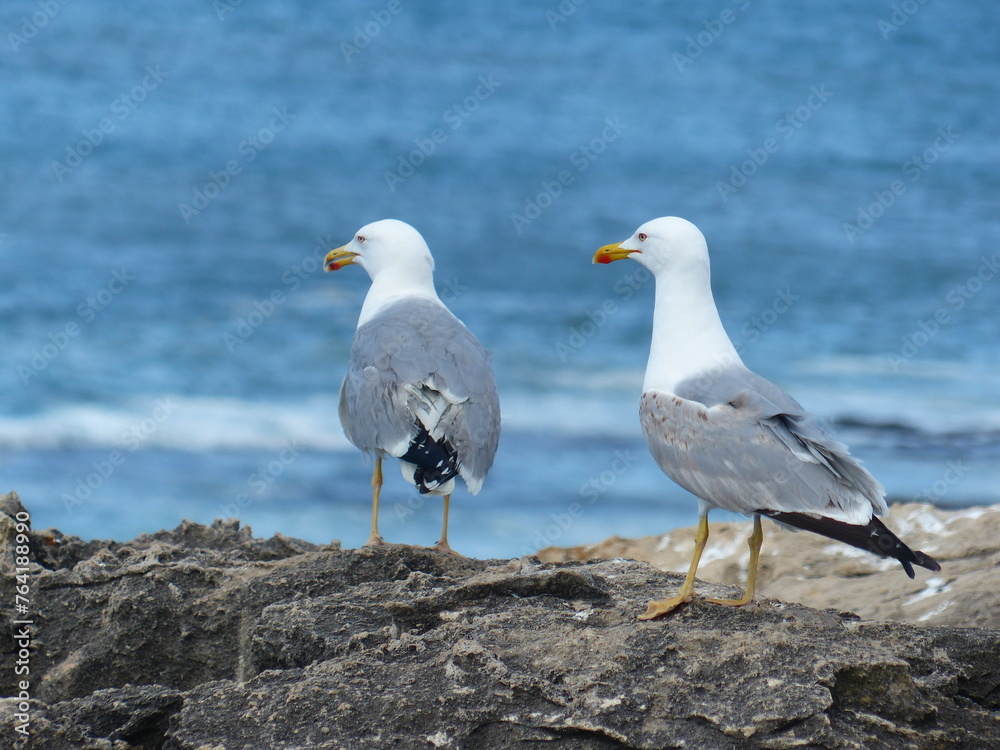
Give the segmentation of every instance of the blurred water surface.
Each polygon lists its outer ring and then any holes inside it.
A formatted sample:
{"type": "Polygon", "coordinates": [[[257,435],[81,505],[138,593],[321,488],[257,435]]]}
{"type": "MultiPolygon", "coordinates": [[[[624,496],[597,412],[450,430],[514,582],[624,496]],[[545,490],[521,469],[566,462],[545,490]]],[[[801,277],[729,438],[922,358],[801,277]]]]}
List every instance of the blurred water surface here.
{"type": "MultiPolygon", "coordinates": [[[[897,499],[924,498],[946,507],[1000,501],[999,174],[1000,9],[990,4],[899,4],[858,0],[826,6],[750,3],[337,3],[180,0],[169,4],[7,2],[0,11],[1,62],[0,299],[0,478],[33,508],[36,523],[86,537],[125,538],[180,522],[235,514],[261,534],[280,533],[356,546],[367,536],[370,468],[342,435],[335,404],[367,278],[359,268],[324,276],[318,260],[365,222],[392,216],[416,225],[435,253],[440,294],[492,352],[504,410],[504,432],[494,469],[480,496],[455,495],[452,543],[466,554],[512,556],[550,544],[658,532],[694,520],[694,500],[660,474],[645,450],[636,414],[648,346],[653,286],[629,263],[592,267],[591,252],[657,215],[684,215],[708,236],[719,310],[746,363],[829,421],[897,499]]],[[[429,544],[436,541],[441,503],[421,500],[392,470],[383,496],[386,539],[429,544]]]]}

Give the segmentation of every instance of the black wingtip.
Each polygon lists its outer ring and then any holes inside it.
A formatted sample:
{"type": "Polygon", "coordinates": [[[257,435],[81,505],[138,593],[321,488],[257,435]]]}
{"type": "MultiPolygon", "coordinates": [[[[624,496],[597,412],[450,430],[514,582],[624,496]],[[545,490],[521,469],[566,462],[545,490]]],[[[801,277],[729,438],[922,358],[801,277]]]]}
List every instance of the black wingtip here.
{"type": "Polygon", "coordinates": [[[915,562],[916,564],[929,570],[937,572],[941,570],[941,566],[937,561],[920,551],[913,551],[914,556],[918,558],[915,562]]]}
{"type": "Polygon", "coordinates": [[[932,571],[940,571],[941,567],[934,559],[919,551],[914,551],[905,544],[877,518],[873,517],[867,527],[871,533],[879,550],[876,554],[897,559],[903,567],[906,573],[911,579],[915,577],[912,565],[916,565],[932,571]]]}
{"type": "Polygon", "coordinates": [[[754,511],[780,522],[842,542],[884,558],[891,557],[899,561],[908,577],[915,578],[913,564],[934,571],[941,571],[941,566],[935,560],[922,552],[912,550],[906,545],[875,516],[866,525],[852,524],[828,518],[802,513],[758,510],[754,511]]]}

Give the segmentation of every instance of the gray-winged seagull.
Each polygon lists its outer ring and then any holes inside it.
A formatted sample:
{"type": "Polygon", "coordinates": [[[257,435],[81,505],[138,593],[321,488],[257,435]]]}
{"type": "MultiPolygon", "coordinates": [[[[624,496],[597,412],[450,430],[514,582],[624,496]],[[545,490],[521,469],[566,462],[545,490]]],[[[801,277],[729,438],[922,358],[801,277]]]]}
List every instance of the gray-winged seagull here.
{"type": "Polygon", "coordinates": [[[477,494],[493,462],[500,432],[500,411],[496,384],[486,351],[460,320],[447,309],[436,293],[433,281],[434,260],[423,238],[412,226],[391,218],[363,226],[349,243],[328,253],[324,267],[329,272],[354,263],[367,270],[372,282],[362,307],[341,392],[339,412],[345,434],[355,446],[374,457],[372,527],[367,544],[383,543],[378,531],[378,508],[382,477],[382,458],[398,457],[403,476],[423,494],[444,495],[444,512],[441,538],[434,548],[451,553],[447,537],[449,505],[457,476],[463,478],[471,494],[477,494]]]}
{"type": "Polygon", "coordinates": [[[647,268],[655,278],[655,300],[651,346],[640,403],[640,420],[651,454],[666,475],[699,498],[699,519],[694,556],[678,596],[650,603],[640,619],[655,619],[694,599],[694,577],[708,537],[707,513],[715,507],[753,516],[747,587],[743,598],[730,600],[707,599],[721,605],[742,606],[753,600],[762,533],[759,516],[765,515],[785,526],[807,530],[885,557],[897,558],[912,579],[914,564],[937,572],[939,564],[927,555],[910,549],[874,516],[886,512],[884,488],[797,401],[780,388],[746,368],[722,326],[711,290],[709,255],[704,235],[690,222],[673,216],[645,222],[628,240],[602,247],[593,257],[596,264],[631,258],[647,268]]]}

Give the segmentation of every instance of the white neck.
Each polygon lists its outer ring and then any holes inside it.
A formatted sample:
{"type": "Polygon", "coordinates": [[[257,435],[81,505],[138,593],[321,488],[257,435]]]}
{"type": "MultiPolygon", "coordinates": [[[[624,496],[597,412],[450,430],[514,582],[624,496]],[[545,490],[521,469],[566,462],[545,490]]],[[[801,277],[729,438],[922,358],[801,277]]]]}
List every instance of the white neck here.
{"type": "Polygon", "coordinates": [[[710,370],[742,363],[721,322],[711,290],[710,277],[707,266],[703,272],[678,274],[662,273],[657,275],[651,347],[643,387],[644,392],[651,390],[673,393],[680,382],[710,370]]]}
{"type": "Polygon", "coordinates": [[[384,308],[404,297],[420,297],[440,301],[433,284],[433,274],[431,269],[406,269],[384,268],[373,279],[360,313],[358,327],[367,322],[384,308]]]}

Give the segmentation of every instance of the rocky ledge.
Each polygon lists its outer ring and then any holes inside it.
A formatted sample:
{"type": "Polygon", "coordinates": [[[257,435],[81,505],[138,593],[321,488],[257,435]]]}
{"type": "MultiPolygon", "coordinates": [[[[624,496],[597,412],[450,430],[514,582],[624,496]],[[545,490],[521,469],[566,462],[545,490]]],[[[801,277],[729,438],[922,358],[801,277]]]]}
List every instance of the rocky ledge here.
{"type": "MultiPolygon", "coordinates": [[[[15,616],[4,606],[0,699],[0,747],[14,746],[19,714],[28,714],[31,747],[52,748],[211,750],[318,748],[620,749],[631,748],[1000,748],[1000,631],[861,621],[856,615],[767,599],[737,610],[696,601],[664,621],[637,622],[646,602],[678,586],[680,577],[632,560],[544,563],[535,558],[482,561],[393,545],[354,551],[284,538],[255,539],[235,522],[189,524],[122,543],[67,539],[53,529],[18,536],[16,495],[0,503],[4,603],[15,601],[17,544],[28,547],[30,613],[15,616]],[[23,656],[13,619],[32,619],[29,698],[20,698],[14,666],[23,656]]],[[[705,594],[720,596],[735,593],[723,585],[703,584],[705,594]]]]}
{"type": "MultiPolygon", "coordinates": [[[[928,504],[893,504],[884,521],[912,547],[930,554],[943,566],[937,574],[919,570],[914,580],[907,579],[896,560],[878,558],[864,551],[809,533],[786,530],[764,520],[764,539],[759,565],[758,592],[784,601],[853,611],[865,619],[891,620],[919,624],[1000,629],[1000,506],[975,507],[956,511],[939,510],[928,504]]],[[[613,537],[598,543],[571,548],[546,548],[537,555],[545,563],[623,558],[648,562],[664,571],[686,573],[693,550],[695,530],[693,526],[637,539],[613,537]]],[[[699,578],[734,586],[744,586],[749,558],[747,542],[752,522],[710,523],[710,535],[698,573],[699,578]]]]}

